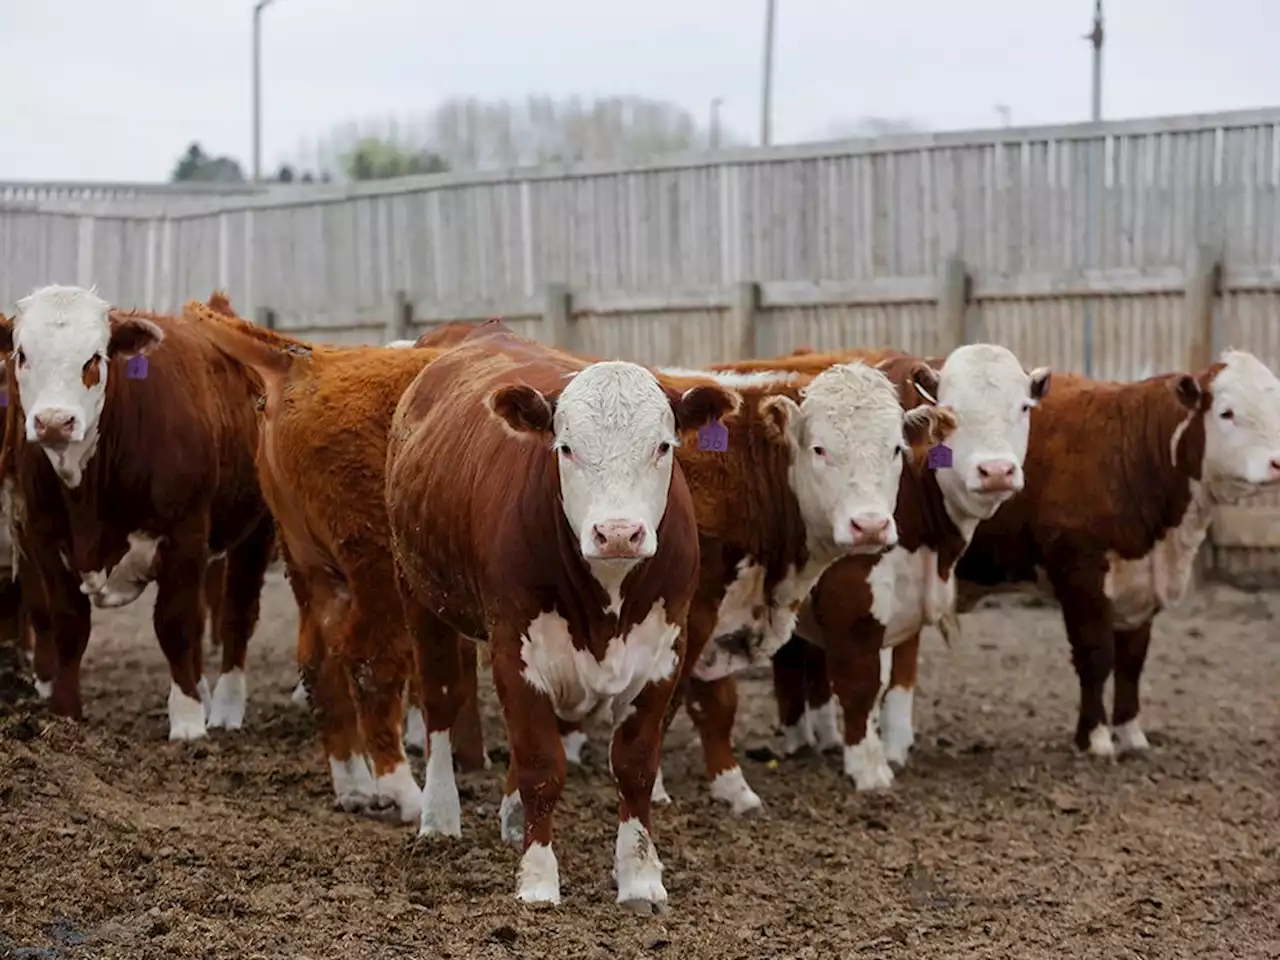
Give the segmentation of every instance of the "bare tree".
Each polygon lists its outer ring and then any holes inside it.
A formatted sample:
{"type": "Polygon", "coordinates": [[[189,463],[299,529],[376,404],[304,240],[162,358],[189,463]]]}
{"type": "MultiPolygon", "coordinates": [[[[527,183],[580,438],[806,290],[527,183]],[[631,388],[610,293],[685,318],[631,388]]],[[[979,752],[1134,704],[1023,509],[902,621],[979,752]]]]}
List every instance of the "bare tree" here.
{"type": "MultiPolygon", "coordinates": [[[[586,100],[576,97],[560,101],[548,96],[531,96],[522,103],[461,98],[446,101],[428,114],[405,121],[386,118],[337,125],[305,150],[299,166],[351,175],[349,159],[362,143],[376,142],[397,153],[420,156],[434,155],[450,170],[476,170],[561,162],[603,161],[632,162],[663,154],[704,149],[710,145],[710,131],[697,122],[691,113],[675,103],[631,96],[586,100]]],[[[741,141],[729,131],[721,129],[720,145],[725,148],[741,141]]]]}
{"type": "Polygon", "coordinates": [[[900,117],[862,116],[854,119],[837,120],[829,124],[817,138],[821,140],[831,140],[869,138],[923,132],[924,127],[910,118],[900,117]]]}

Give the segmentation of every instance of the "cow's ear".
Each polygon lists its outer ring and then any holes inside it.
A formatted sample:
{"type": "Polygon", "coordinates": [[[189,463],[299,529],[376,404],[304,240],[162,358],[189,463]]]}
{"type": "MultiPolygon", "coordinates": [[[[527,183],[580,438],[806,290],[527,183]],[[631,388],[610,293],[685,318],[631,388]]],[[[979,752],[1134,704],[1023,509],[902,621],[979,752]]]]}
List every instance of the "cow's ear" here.
{"type": "Polygon", "coordinates": [[[545,395],[525,383],[500,387],[487,397],[486,403],[491,413],[499,419],[510,432],[517,434],[537,434],[549,437],[553,433],[554,411],[557,394],[545,395]]]}
{"type": "Polygon", "coordinates": [[[913,365],[911,376],[912,386],[918,396],[930,405],[936,405],[940,379],[940,373],[927,363],[919,362],[913,365]]]}
{"type": "Polygon", "coordinates": [[[766,436],[771,442],[781,445],[793,444],[798,446],[803,419],[803,414],[799,405],[791,398],[785,395],[777,395],[764,398],[759,405],[759,411],[764,424],[766,436]]]}
{"type": "Polygon", "coordinates": [[[682,393],[671,387],[663,387],[673,409],[677,430],[682,432],[697,430],[730,414],[736,412],[741,403],[741,395],[713,383],[696,385],[682,393]]]}
{"type": "Polygon", "coordinates": [[[1181,374],[1174,379],[1172,388],[1178,400],[1186,407],[1191,410],[1198,410],[1203,396],[1202,388],[1195,377],[1189,374],[1181,374]]]}
{"type": "Polygon", "coordinates": [[[1032,399],[1039,400],[1048,395],[1051,381],[1051,368],[1046,366],[1033,369],[1030,374],[1030,395],[1032,399]]]}
{"type": "Polygon", "coordinates": [[[8,355],[13,349],[13,321],[0,312],[0,354],[8,355]]]}
{"type": "Polygon", "coordinates": [[[163,330],[156,323],[141,317],[123,315],[112,312],[109,316],[110,334],[108,345],[108,358],[120,357],[127,358],[148,353],[160,344],[164,338],[163,330]]]}
{"type": "Polygon", "coordinates": [[[944,443],[949,439],[956,429],[957,421],[955,414],[948,408],[929,405],[923,405],[906,412],[903,423],[903,433],[906,444],[914,451],[944,443]]]}

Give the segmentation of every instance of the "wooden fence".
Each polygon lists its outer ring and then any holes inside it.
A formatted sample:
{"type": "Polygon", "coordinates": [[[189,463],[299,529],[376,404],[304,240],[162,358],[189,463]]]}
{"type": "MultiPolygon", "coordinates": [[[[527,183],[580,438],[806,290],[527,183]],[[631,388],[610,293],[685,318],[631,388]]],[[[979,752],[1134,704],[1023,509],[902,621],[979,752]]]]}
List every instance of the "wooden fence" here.
{"type": "MultiPolygon", "coordinates": [[[[220,287],[243,312],[305,337],[339,343],[383,341],[447,319],[501,315],[523,332],[585,352],[680,366],[809,346],[890,345],[931,354],[974,339],[1005,343],[1028,362],[1124,380],[1167,369],[1200,366],[1225,345],[1246,348],[1280,369],[1280,108],[1217,115],[933,135],[680,156],[639,168],[577,167],[414,178],[378,184],[299,187],[252,196],[42,199],[0,202],[0,304],[49,281],[93,283],[113,302],[168,310],[220,287]]],[[[1228,573],[1255,573],[1280,569],[1280,498],[1268,497],[1218,517],[1213,534],[1215,567],[1228,573]]]]}

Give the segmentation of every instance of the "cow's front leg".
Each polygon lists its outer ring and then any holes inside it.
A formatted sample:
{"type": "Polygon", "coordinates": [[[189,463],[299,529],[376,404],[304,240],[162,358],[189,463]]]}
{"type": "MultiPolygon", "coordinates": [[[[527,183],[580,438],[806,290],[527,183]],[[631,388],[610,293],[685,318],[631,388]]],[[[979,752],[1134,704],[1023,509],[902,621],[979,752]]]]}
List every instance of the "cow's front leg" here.
{"type": "Polygon", "coordinates": [[[582,765],[582,751],[588,740],[587,736],[580,721],[571,721],[559,720],[558,727],[567,764],[582,765]]]}
{"type": "Polygon", "coordinates": [[[207,564],[207,531],[202,528],[183,530],[167,539],[160,562],[153,622],[156,634],[170,667],[171,683],[168,701],[169,739],[190,741],[206,737],[207,704],[201,684],[199,667],[205,623],[204,582],[207,564]]]}
{"type": "Polygon", "coordinates": [[[90,601],[80,590],[76,579],[59,564],[58,569],[47,569],[47,578],[31,567],[22,578],[25,605],[30,628],[34,632],[37,690],[49,697],[49,709],[53,714],[80,720],[84,718],[80,686],[80,666],[89,638],[91,626],[90,601]],[[42,680],[48,685],[43,690],[40,685],[42,680]],[[38,575],[39,584],[33,582],[38,575]]]}
{"type": "MultiPolygon", "coordinates": [[[[555,713],[550,699],[525,679],[519,653],[519,639],[515,637],[502,638],[495,636],[490,644],[494,681],[506,720],[511,761],[514,766],[523,821],[523,851],[517,878],[517,898],[525,902],[559,904],[560,886],[558,863],[553,850],[553,815],[565,782],[566,764],[555,713]]],[[[513,809],[504,800],[504,814],[511,817],[513,809]]]]}
{"type": "Polygon", "coordinates": [[[733,752],[731,736],[736,715],[737,695],[735,678],[731,675],[711,681],[704,681],[694,677],[690,679],[687,698],[687,709],[699,733],[704,752],[704,759],[712,797],[716,800],[729,806],[733,814],[743,814],[759,809],[763,802],[747,783],[733,752]]]}
{"type": "Polygon", "coordinates": [[[917,675],[920,636],[918,632],[893,648],[891,672],[888,689],[884,695],[882,717],[882,733],[887,761],[892,765],[899,767],[905,766],[910,750],[915,743],[913,717],[914,693],[917,675]]]}
{"type": "Polygon", "coordinates": [[[1104,689],[1112,671],[1115,657],[1115,639],[1112,626],[1113,609],[1104,589],[1107,561],[1103,558],[1075,558],[1062,562],[1047,564],[1049,577],[1061,607],[1072,652],[1072,659],[1080,684],[1081,699],[1075,742],[1077,747],[1097,757],[1114,758],[1115,750],[1104,701],[1104,689]]]}
{"type": "Polygon", "coordinates": [[[614,875],[617,886],[617,902],[625,908],[642,915],[660,912],[668,900],[662,881],[663,866],[651,838],[651,809],[653,788],[657,778],[664,716],[675,684],[669,681],[646,686],[631,706],[630,714],[615,730],[611,746],[611,763],[619,794],[619,823],[615,849],[614,875]]]}
{"type": "Polygon", "coordinates": [[[855,625],[839,635],[828,629],[827,657],[833,686],[840,700],[844,715],[844,768],[846,775],[853,779],[858,791],[889,789],[894,780],[877,727],[877,706],[888,670],[888,651],[881,651],[880,644],[883,633],[877,624],[855,625]]]}
{"type": "MultiPolygon", "coordinates": [[[[247,705],[247,681],[245,672],[248,643],[258,622],[261,594],[275,539],[275,526],[270,514],[264,514],[247,537],[230,551],[223,562],[224,570],[221,580],[222,599],[210,616],[218,623],[217,633],[222,647],[221,671],[213,690],[209,721],[209,727],[237,730],[243,726],[247,705]]],[[[207,571],[205,588],[206,602],[218,586],[216,578],[210,578],[207,571]]]]}

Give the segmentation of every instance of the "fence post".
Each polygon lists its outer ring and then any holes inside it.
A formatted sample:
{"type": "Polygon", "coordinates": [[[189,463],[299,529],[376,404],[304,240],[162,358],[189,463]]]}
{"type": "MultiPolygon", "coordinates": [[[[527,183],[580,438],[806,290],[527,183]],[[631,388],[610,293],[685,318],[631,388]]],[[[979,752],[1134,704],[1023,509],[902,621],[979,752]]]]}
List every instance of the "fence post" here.
{"type": "Polygon", "coordinates": [[[406,338],[414,326],[414,306],[412,301],[405,292],[397,290],[395,294],[393,306],[386,325],[385,334],[385,343],[406,338]]]}
{"type": "MultiPolygon", "coordinates": [[[[761,355],[762,332],[760,323],[763,317],[760,307],[760,287],[756,282],[735,282],[730,303],[730,321],[740,332],[739,359],[755,359],[761,355]]],[[[776,344],[770,343],[770,354],[776,353],[776,344]]]]}
{"type": "Polygon", "coordinates": [[[960,257],[952,257],[944,261],[940,275],[937,314],[938,337],[940,342],[940,353],[945,356],[957,347],[964,345],[969,340],[967,318],[971,287],[970,278],[964,262],[960,257]]]}
{"type": "Polygon", "coordinates": [[[1220,249],[1206,244],[1197,244],[1193,251],[1187,270],[1184,298],[1184,315],[1191,335],[1189,367],[1193,371],[1200,371],[1212,362],[1218,347],[1217,327],[1215,306],[1221,283],[1222,261],[1220,249]]]}
{"type": "Polygon", "coordinates": [[[277,319],[275,311],[269,307],[263,306],[255,307],[255,323],[262,328],[269,330],[276,330],[277,319]]]}
{"type": "Polygon", "coordinates": [[[543,333],[544,342],[548,345],[569,352],[574,350],[574,331],[572,321],[571,294],[567,284],[551,283],[544,288],[543,333]]]}

